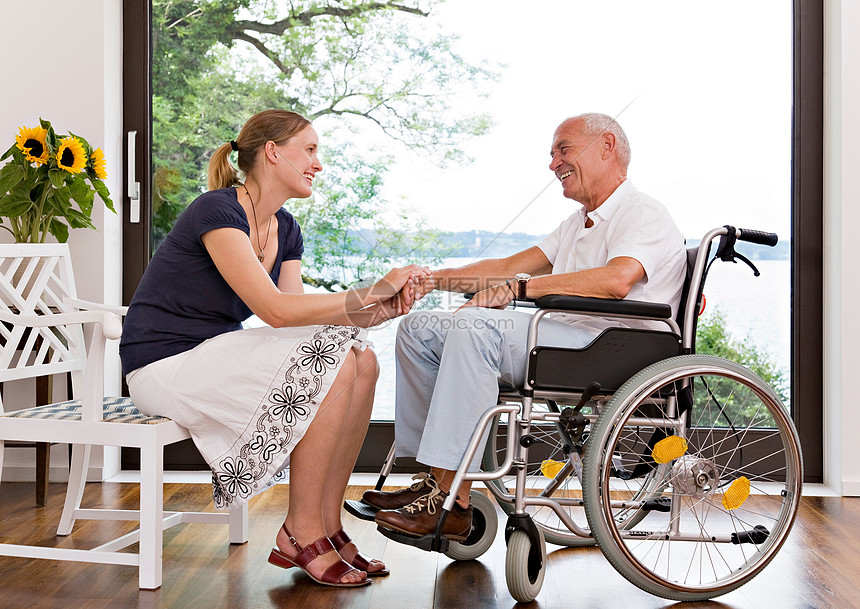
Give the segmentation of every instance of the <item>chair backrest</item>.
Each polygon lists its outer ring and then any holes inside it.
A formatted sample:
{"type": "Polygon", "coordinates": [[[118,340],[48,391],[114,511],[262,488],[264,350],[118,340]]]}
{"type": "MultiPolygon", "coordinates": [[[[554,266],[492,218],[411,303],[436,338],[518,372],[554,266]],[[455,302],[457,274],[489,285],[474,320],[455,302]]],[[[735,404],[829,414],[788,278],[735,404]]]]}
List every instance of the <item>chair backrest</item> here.
{"type": "MultiPolygon", "coordinates": [[[[66,244],[0,244],[0,312],[25,315],[51,315],[68,312],[71,307],[70,302],[76,295],[69,249],[66,244]]],[[[0,323],[0,382],[71,372],[73,385],[77,389],[82,381],[86,357],[83,335],[80,325],[56,326],[48,328],[0,323]]],[[[0,413],[4,408],[0,400],[0,413]]]]}
{"type": "Polygon", "coordinates": [[[685,257],[687,261],[685,279],[680,302],[676,316],[676,320],[682,332],[682,342],[687,353],[694,353],[698,314],[701,309],[704,286],[704,263],[697,272],[696,265],[700,252],[704,262],[710,252],[711,242],[702,241],[698,247],[687,248],[685,257]]]}

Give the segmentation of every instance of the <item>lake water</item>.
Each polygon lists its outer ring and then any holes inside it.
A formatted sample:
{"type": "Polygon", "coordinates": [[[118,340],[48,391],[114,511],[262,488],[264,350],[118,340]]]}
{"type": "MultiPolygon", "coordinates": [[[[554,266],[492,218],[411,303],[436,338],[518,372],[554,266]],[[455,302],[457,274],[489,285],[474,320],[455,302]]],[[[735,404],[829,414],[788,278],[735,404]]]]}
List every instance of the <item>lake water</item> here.
{"type": "MultiPolygon", "coordinates": [[[[712,267],[705,287],[706,313],[718,307],[724,312],[728,329],[733,337],[740,340],[749,337],[758,348],[768,353],[782,370],[788,371],[790,360],[790,261],[754,261],[762,274],[756,278],[747,265],[717,262],[712,267]]],[[[392,420],[394,415],[394,381],[395,375],[394,342],[398,319],[384,327],[370,329],[369,334],[379,361],[381,371],[373,414],[374,420],[392,420]]],[[[455,309],[463,300],[457,295],[444,294],[441,309],[455,309]]],[[[454,258],[446,261],[446,266],[459,266],[473,260],[454,258]]]]}

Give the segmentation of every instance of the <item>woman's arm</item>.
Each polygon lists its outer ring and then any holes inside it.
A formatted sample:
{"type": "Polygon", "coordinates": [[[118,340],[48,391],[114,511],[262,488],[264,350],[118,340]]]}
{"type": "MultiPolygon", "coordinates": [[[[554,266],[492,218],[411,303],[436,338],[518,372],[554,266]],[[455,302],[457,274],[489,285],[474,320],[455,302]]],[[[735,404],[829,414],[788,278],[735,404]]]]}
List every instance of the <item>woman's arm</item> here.
{"type": "Polygon", "coordinates": [[[282,263],[278,283],[278,288],[281,292],[295,294],[304,294],[304,287],[301,276],[301,260],[290,260],[282,263]]]}
{"type": "Polygon", "coordinates": [[[202,241],[223,278],[256,316],[272,327],[300,326],[324,323],[340,323],[351,314],[372,305],[389,301],[404,287],[412,276],[426,272],[423,268],[415,265],[393,270],[375,284],[366,288],[330,294],[308,294],[284,293],[273,283],[257,259],[246,233],[236,228],[218,228],[202,235],[202,241]]]}

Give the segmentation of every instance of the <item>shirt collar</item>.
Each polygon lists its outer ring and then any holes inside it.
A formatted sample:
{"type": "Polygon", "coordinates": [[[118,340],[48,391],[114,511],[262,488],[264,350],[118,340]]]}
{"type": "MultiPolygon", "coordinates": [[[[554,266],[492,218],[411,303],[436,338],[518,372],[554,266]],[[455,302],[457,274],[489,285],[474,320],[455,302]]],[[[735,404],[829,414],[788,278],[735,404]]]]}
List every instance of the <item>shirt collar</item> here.
{"type": "Polygon", "coordinates": [[[632,183],[630,179],[625,179],[606,200],[597,209],[592,212],[587,212],[583,206],[580,211],[583,217],[584,222],[586,218],[590,218],[595,224],[602,220],[610,220],[616,212],[621,202],[629,195],[636,191],[635,187],[632,183]]]}

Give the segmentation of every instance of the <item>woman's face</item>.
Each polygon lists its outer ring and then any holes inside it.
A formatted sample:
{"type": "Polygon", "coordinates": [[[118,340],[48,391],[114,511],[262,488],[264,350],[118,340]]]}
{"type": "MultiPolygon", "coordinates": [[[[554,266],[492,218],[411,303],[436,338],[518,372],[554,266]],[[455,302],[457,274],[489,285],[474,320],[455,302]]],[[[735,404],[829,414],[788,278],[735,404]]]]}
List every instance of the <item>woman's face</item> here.
{"type": "Polygon", "coordinates": [[[318,137],[312,126],[309,125],[285,142],[275,146],[274,157],[276,169],[291,192],[290,198],[306,198],[312,195],[312,186],[316,173],[323,170],[317,155],[318,151],[318,137]]]}

